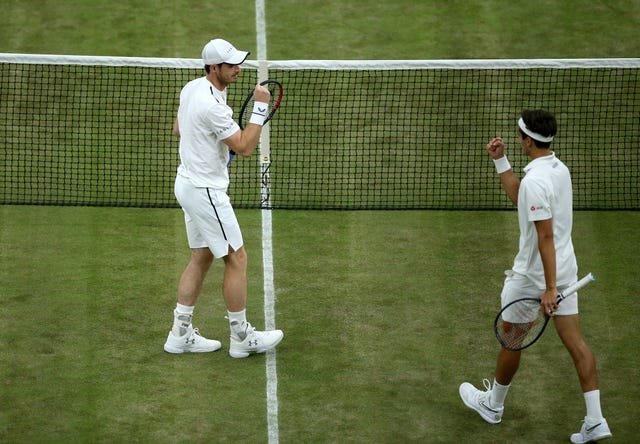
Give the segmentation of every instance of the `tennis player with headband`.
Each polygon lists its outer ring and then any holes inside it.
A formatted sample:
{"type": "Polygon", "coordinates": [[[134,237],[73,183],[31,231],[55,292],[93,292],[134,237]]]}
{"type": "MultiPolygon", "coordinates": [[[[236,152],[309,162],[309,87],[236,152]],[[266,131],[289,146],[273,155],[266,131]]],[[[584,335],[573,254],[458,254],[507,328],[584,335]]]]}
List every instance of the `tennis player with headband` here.
{"type": "MultiPolygon", "coordinates": [[[[512,269],[507,271],[501,297],[503,307],[512,301],[522,297],[541,298],[541,308],[552,317],[558,334],[573,360],[586,404],[586,414],[581,430],[570,437],[572,443],[585,443],[612,436],[609,427],[601,412],[600,395],[594,355],[584,340],[580,331],[577,294],[565,299],[561,304],[556,304],[558,292],[577,281],[577,263],[572,242],[572,184],[569,170],[549,147],[557,131],[556,118],[545,110],[524,110],[517,124],[517,137],[523,152],[531,160],[524,170],[525,175],[522,180],[518,179],[504,153],[505,149],[502,138],[496,137],[487,144],[486,149],[493,160],[503,188],[511,201],[517,206],[520,231],[519,251],[515,257],[512,269]]],[[[511,383],[519,367],[522,351],[510,351],[502,347],[498,355],[493,386],[488,379],[483,380],[486,391],[482,391],[467,382],[460,385],[459,392],[465,405],[477,411],[485,421],[495,424],[501,422],[504,410],[504,402],[511,383]]]]}
{"type": "Polygon", "coordinates": [[[238,80],[242,64],[250,53],[238,50],[226,40],[214,39],[205,45],[201,54],[206,75],[187,83],[180,93],[180,102],[173,130],[174,135],[180,138],[179,148],[181,163],[178,169],[174,189],[176,197],[184,212],[188,242],[191,249],[191,258],[179,281],[177,306],[174,311],[174,323],[163,348],[169,353],[212,352],[222,348],[219,341],[204,338],[192,324],[194,309],[205,279],[214,258],[222,258],[224,265],[222,292],[227,309],[230,332],[229,354],[236,359],[273,349],[283,338],[282,330],[256,331],[246,319],[247,285],[247,257],[240,228],[228,195],[229,177],[227,166],[230,150],[241,156],[250,157],[258,144],[270,95],[269,90],[259,85],[254,88],[254,112],[249,123],[243,131],[233,119],[233,111],[227,104],[227,87],[238,80]]]}

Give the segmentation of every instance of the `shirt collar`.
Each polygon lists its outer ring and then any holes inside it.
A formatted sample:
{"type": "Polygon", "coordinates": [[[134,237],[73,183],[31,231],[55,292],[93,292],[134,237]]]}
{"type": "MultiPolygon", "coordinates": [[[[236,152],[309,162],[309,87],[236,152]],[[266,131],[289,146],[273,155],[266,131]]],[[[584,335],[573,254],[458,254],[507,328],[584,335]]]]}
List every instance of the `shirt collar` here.
{"type": "Polygon", "coordinates": [[[523,171],[526,173],[536,166],[539,165],[546,163],[549,163],[554,161],[556,157],[554,152],[552,151],[549,155],[541,157],[534,159],[525,166],[523,171]]]}

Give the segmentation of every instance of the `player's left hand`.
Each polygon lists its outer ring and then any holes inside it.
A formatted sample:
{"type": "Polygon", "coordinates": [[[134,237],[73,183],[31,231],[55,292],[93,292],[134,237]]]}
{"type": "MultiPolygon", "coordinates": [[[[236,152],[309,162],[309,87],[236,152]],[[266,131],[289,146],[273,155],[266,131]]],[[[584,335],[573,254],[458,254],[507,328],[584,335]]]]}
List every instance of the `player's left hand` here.
{"type": "Polygon", "coordinates": [[[547,289],[543,294],[541,298],[541,308],[547,316],[553,316],[558,307],[557,302],[558,291],[556,287],[551,289],[547,289]]]}

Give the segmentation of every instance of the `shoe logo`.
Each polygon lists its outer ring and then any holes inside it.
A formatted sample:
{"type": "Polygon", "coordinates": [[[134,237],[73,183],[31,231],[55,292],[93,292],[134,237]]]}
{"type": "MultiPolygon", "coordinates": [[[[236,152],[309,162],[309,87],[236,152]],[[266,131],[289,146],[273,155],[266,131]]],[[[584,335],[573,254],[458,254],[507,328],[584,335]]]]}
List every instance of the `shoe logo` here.
{"type": "Polygon", "coordinates": [[[496,419],[499,419],[499,415],[497,413],[499,413],[498,410],[493,409],[488,406],[484,401],[481,401],[480,403],[483,407],[496,414],[496,419]]]}
{"type": "Polygon", "coordinates": [[[593,426],[585,428],[587,432],[591,432],[601,425],[603,423],[599,423],[593,426]]]}
{"type": "Polygon", "coordinates": [[[191,339],[186,339],[186,344],[193,344],[191,345],[195,344],[195,338],[191,339]]]}
{"type": "Polygon", "coordinates": [[[248,343],[249,346],[256,346],[258,345],[258,341],[257,339],[255,340],[249,340],[248,343]]]}

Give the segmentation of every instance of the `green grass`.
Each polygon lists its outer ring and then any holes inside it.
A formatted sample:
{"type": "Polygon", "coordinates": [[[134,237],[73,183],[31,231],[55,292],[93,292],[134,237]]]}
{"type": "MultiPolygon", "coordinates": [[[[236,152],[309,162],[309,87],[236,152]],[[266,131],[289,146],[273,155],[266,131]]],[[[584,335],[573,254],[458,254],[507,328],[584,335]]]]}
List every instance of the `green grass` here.
{"type": "MultiPolygon", "coordinates": [[[[233,360],[223,353],[212,356],[185,356],[178,359],[163,352],[162,344],[171,326],[177,280],[188,259],[180,210],[159,211],[5,206],[0,208],[3,224],[1,232],[1,323],[0,372],[3,384],[0,394],[0,442],[181,442],[205,442],[214,435],[229,439],[235,436],[252,441],[264,434],[266,419],[264,404],[264,366],[259,359],[245,364],[233,360]],[[249,423],[235,431],[238,419],[245,416],[249,423]],[[125,225],[129,236],[120,237],[125,225]]],[[[217,285],[211,282],[198,308],[199,319],[204,331],[220,336],[228,330],[217,285]]],[[[259,213],[243,218],[249,245],[256,245],[255,237],[259,232],[259,213]]],[[[253,261],[251,294],[259,294],[260,261],[253,261]]],[[[261,302],[254,296],[251,317],[261,323],[261,302]]],[[[221,273],[218,263],[212,273],[221,273]]]]}
{"type": "MultiPolygon", "coordinates": [[[[531,435],[541,442],[565,442],[583,408],[577,380],[567,354],[553,334],[548,334],[538,347],[527,353],[510,398],[504,424],[497,427],[489,427],[460,405],[456,388],[464,379],[479,384],[482,377],[491,377],[497,345],[490,328],[497,307],[504,269],[509,267],[518,235],[514,213],[399,212],[323,213],[276,213],[277,262],[284,274],[277,275],[279,320],[296,337],[311,329],[316,340],[310,342],[321,356],[334,356],[329,362],[310,357],[308,347],[287,347],[287,358],[279,354],[281,425],[284,442],[298,442],[302,437],[301,427],[320,442],[468,442],[469,436],[474,436],[473,442],[531,442],[531,435]],[[289,423],[290,419],[310,418],[299,428],[289,423]],[[327,229],[313,232],[306,227],[319,222],[327,229]],[[311,254],[299,245],[323,245],[311,254]],[[325,416],[313,412],[326,411],[336,412],[325,416]],[[296,244],[285,242],[292,236],[296,244]]],[[[614,274],[632,272],[632,264],[614,269],[606,264],[617,250],[617,256],[631,256],[636,237],[631,226],[639,220],[636,213],[578,213],[576,217],[577,249],[583,272],[595,270],[601,281],[583,293],[583,329],[599,360],[605,412],[616,421],[617,435],[622,443],[631,431],[625,398],[637,388],[628,382],[637,379],[638,347],[633,340],[626,345],[634,352],[610,349],[617,337],[631,339],[638,310],[629,296],[636,293],[639,285],[614,274]],[[626,241],[600,231],[614,223],[626,241]]]]}
{"type": "MultiPolygon", "coordinates": [[[[283,0],[267,3],[268,58],[275,60],[302,59],[400,59],[638,57],[637,25],[640,18],[640,4],[633,0],[546,0],[534,2],[522,0],[505,0],[432,2],[407,0],[388,2],[372,2],[368,0],[308,0],[302,1],[283,0]]],[[[13,1],[3,7],[0,31],[3,52],[170,57],[199,57],[203,41],[213,35],[221,35],[256,53],[254,2],[239,2],[233,5],[219,1],[201,2],[190,0],[144,0],[111,2],[100,0],[89,3],[77,0],[51,2],[30,0],[26,2],[13,1]]]]}
{"type": "MultiPolygon", "coordinates": [[[[530,442],[531,435],[544,442],[566,442],[566,436],[576,429],[584,408],[571,361],[552,330],[528,352],[509,399],[504,423],[492,428],[460,403],[456,387],[465,379],[478,384],[492,373],[497,344],[489,328],[498,303],[503,269],[509,267],[518,237],[514,212],[333,212],[275,211],[276,320],[287,336],[277,351],[280,442],[463,442],[473,433],[476,442],[530,442]]],[[[3,333],[0,337],[1,406],[0,427],[0,440],[10,442],[195,442],[266,441],[265,377],[263,356],[236,362],[223,351],[207,356],[168,356],[161,347],[170,325],[177,280],[188,257],[179,210],[2,206],[0,238],[0,271],[3,333]]],[[[632,277],[635,264],[618,258],[634,258],[639,214],[632,212],[578,212],[576,216],[576,248],[582,272],[595,271],[599,280],[582,293],[583,330],[598,359],[604,409],[619,443],[634,439],[633,416],[638,406],[638,345],[634,323],[640,314],[632,297],[640,288],[632,277]]],[[[260,212],[239,211],[250,256],[250,318],[262,326],[260,231],[260,212]]],[[[220,264],[216,262],[194,319],[205,334],[224,339],[227,329],[219,289],[220,264]]]]}
{"type": "MultiPolygon", "coordinates": [[[[464,379],[477,384],[492,374],[497,344],[490,331],[502,281],[502,270],[510,266],[517,244],[517,224],[514,212],[362,211],[274,211],[273,218],[277,325],[286,331],[277,354],[280,441],[284,443],[313,442],[479,442],[566,442],[585,411],[571,362],[552,330],[527,354],[510,394],[503,424],[491,427],[462,405],[456,391],[464,379]]],[[[208,356],[167,356],[161,347],[170,326],[177,282],[188,257],[181,210],[0,206],[0,442],[25,443],[204,442],[267,442],[264,356],[235,361],[222,351],[208,356]]],[[[640,6],[636,1],[464,1],[432,2],[308,1],[267,1],[269,59],[361,59],[638,57],[640,6]]],[[[216,34],[255,52],[253,2],[133,1],[127,2],[33,1],[5,3],[0,20],[0,52],[176,57],[198,57],[203,41],[216,34]]],[[[581,296],[582,329],[598,360],[603,408],[615,435],[611,442],[635,442],[639,400],[638,292],[637,270],[638,212],[577,212],[574,239],[581,272],[593,271],[599,277],[581,296]]],[[[249,314],[255,325],[262,326],[260,211],[238,211],[250,258],[249,314]]],[[[196,323],[204,334],[225,339],[227,328],[219,290],[220,264],[215,264],[196,312],[196,323]]],[[[33,80],[47,81],[46,66],[33,80]]]]}
{"type": "Polygon", "coordinates": [[[333,59],[425,59],[478,58],[553,58],[637,56],[638,48],[636,28],[640,14],[640,5],[632,0],[624,1],[545,0],[533,2],[521,0],[422,2],[407,0],[391,2],[372,2],[365,0],[343,2],[339,0],[323,1],[308,1],[303,20],[311,28],[306,32],[292,35],[291,24],[302,19],[294,1],[276,2],[268,7],[268,13],[274,20],[269,23],[270,41],[270,57],[276,59],[320,58],[333,59]]]}

